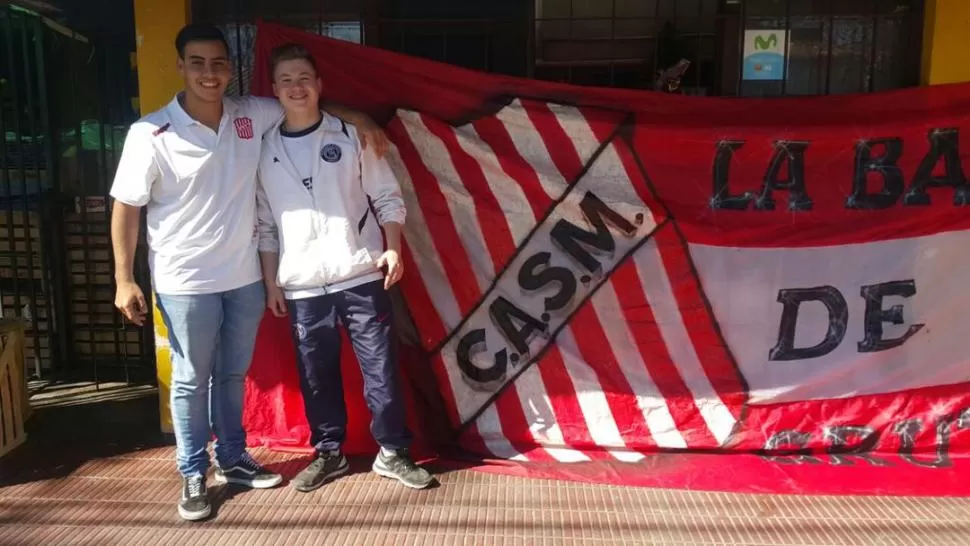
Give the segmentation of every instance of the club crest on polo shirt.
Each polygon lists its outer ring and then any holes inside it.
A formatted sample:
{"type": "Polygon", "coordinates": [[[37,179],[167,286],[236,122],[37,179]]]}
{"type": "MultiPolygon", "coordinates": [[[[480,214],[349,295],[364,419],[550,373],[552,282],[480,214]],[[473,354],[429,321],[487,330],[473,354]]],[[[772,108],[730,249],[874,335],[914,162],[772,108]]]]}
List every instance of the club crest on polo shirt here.
{"type": "Polygon", "coordinates": [[[251,118],[247,117],[243,117],[239,118],[236,118],[233,122],[238,137],[246,140],[254,138],[253,124],[251,118]]]}
{"type": "Polygon", "coordinates": [[[306,328],[303,324],[297,323],[295,326],[295,330],[298,340],[305,340],[307,336],[308,332],[306,328]]]}
{"type": "Polygon", "coordinates": [[[342,156],[342,152],[340,147],[336,144],[331,143],[325,145],[321,150],[320,156],[323,160],[330,163],[334,163],[340,160],[342,156]]]}

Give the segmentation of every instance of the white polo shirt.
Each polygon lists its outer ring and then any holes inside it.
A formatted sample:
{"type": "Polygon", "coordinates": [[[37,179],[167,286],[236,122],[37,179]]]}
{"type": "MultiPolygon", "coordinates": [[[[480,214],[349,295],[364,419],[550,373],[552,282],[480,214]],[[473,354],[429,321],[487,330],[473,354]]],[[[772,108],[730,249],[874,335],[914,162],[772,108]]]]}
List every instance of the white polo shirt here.
{"type": "Polygon", "coordinates": [[[260,280],[256,231],[256,179],[263,133],[275,125],[283,113],[277,100],[253,97],[226,97],[220,127],[216,132],[190,117],[175,97],[166,107],[142,117],[130,128],[110,193],[113,198],[128,205],[147,207],[149,258],[155,292],[162,294],[204,294],[231,290],[260,280]]]}

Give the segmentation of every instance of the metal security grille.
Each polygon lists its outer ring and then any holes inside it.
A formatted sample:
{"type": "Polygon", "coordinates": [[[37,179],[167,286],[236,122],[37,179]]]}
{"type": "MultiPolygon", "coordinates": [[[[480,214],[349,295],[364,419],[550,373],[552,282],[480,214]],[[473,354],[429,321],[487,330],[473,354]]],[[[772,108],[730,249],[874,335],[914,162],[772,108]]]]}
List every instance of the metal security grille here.
{"type": "Polygon", "coordinates": [[[917,85],[918,77],[923,8],[920,0],[535,0],[534,76],[569,83],[651,89],[659,72],[669,68],[683,58],[691,63],[681,82],[687,94],[759,96],[810,95],[874,91],[917,85]],[[781,71],[772,80],[753,80],[744,78],[745,39],[747,31],[772,30],[782,37],[781,46],[785,56],[781,71]]]}
{"type": "Polygon", "coordinates": [[[222,24],[239,65],[234,91],[248,90],[255,33],[252,23],[260,17],[317,33],[480,70],[578,84],[635,88],[653,88],[659,72],[685,59],[691,62],[680,83],[684,92],[696,95],[755,96],[812,95],[883,90],[918,85],[924,0],[492,0],[488,2],[458,2],[443,0],[278,0],[272,3],[249,0],[213,0],[195,3],[193,20],[222,24]],[[780,76],[767,82],[744,78],[745,32],[774,29],[783,37],[784,65],[780,76]]]}
{"type": "MultiPolygon", "coordinates": [[[[917,0],[744,0],[725,12],[729,21],[740,21],[736,26],[744,30],[777,29],[786,31],[784,72],[777,81],[750,81],[743,78],[743,62],[731,63],[737,83],[731,87],[744,96],[810,95],[870,92],[918,85],[923,19],[923,1],[917,0]]],[[[738,55],[743,55],[743,47],[738,47],[738,55]]]]}
{"type": "Polygon", "coordinates": [[[717,36],[719,24],[719,0],[596,0],[535,0],[535,77],[542,79],[581,84],[635,88],[652,88],[658,71],[671,67],[683,57],[692,62],[683,79],[684,89],[694,94],[710,94],[717,76],[717,36]]]}
{"type": "Polygon", "coordinates": [[[283,1],[273,4],[248,2],[244,0],[213,0],[215,1],[193,3],[193,21],[215,24],[223,30],[228,42],[230,55],[234,62],[236,72],[228,87],[229,94],[249,94],[256,35],[255,22],[257,18],[275,21],[313,33],[361,43],[362,32],[360,2],[356,0],[334,1],[327,2],[283,1]]]}
{"type": "MultiPolygon", "coordinates": [[[[132,104],[133,74],[126,44],[94,43],[90,39],[35,13],[11,6],[0,9],[0,132],[5,138],[0,154],[0,304],[3,318],[24,321],[27,331],[28,371],[37,376],[76,377],[98,381],[112,379],[133,380],[154,378],[154,356],[150,331],[123,324],[113,305],[114,289],[107,194],[128,125],[136,118],[132,104]]],[[[140,281],[148,291],[147,266],[142,251],[137,268],[140,281]]]]}
{"type": "Polygon", "coordinates": [[[280,23],[309,32],[475,69],[525,76],[527,72],[527,11],[522,0],[493,0],[489,2],[456,2],[449,0],[280,0],[274,3],[239,0],[211,0],[193,3],[193,21],[213,23],[224,30],[236,67],[236,75],[228,90],[232,93],[248,93],[250,84],[255,40],[255,21],[259,18],[280,23]]]}

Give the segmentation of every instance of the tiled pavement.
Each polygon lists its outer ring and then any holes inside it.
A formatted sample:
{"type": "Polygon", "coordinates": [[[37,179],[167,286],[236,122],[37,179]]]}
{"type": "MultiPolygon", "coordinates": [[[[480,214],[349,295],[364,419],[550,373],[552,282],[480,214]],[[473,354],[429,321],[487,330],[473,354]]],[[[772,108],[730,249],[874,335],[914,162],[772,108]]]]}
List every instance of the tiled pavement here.
{"type": "MultiPolygon", "coordinates": [[[[503,545],[560,544],[776,544],[780,545],[879,544],[970,544],[970,502],[963,499],[933,499],[769,496],[642,489],[532,480],[461,470],[440,474],[441,486],[429,491],[412,491],[367,472],[368,460],[355,460],[356,473],[307,495],[285,486],[271,490],[251,491],[215,486],[210,489],[217,510],[212,520],[193,524],[180,521],[174,507],[180,484],[174,473],[171,447],[156,447],[127,454],[89,460],[73,468],[45,469],[5,477],[0,493],[0,544],[139,544],[362,544],[499,544],[503,545]]],[[[301,456],[260,451],[257,455],[289,478],[304,464],[301,456]]]]}
{"type": "MultiPolygon", "coordinates": [[[[0,463],[0,545],[91,545],[316,544],[377,545],[394,544],[529,545],[590,544],[901,545],[970,545],[970,499],[875,497],[815,497],[747,495],[634,488],[524,479],[465,470],[441,472],[440,487],[427,491],[412,491],[367,472],[370,460],[352,461],[356,473],[307,495],[286,486],[258,492],[215,486],[210,489],[216,511],[212,520],[193,524],[179,520],[175,508],[180,483],[173,466],[173,447],[143,431],[157,430],[157,407],[151,416],[152,396],[139,402],[103,403],[101,408],[69,407],[57,414],[52,408],[39,411],[33,420],[31,441],[0,463]]],[[[290,479],[304,463],[303,456],[259,450],[255,455],[290,479]]]]}

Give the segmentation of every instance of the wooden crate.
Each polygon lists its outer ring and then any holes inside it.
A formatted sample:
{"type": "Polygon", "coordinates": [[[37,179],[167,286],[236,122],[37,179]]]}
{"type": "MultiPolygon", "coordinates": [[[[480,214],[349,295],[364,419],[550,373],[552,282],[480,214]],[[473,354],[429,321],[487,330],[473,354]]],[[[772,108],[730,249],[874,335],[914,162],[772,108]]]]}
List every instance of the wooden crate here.
{"type": "Polygon", "coordinates": [[[2,320],[0,324],[0,380],[0,458],[25,442],[27,436],[23,425],[29,415],[30,409],[24,372],[24,342],[25,338],[23,325],[18,320],[2,320]]]}
{"type": "MultiPolygon", "coordinates": [[[[19,321],[24,334],[23,349],[32,369],[39,367],[41,371],[50,369],[53,363],[51,352],[52,321],[48,314],[46,306],[46,297],[38,287],[35,291],[36,299],[31,299],[29,291],[25,286],[21,286],[21,296],[19,300],[12,295],[4,295],[0,300],[3,312],[3,321],[19,321]],[[34,330],[34,322],[26,319],[25,311],[29,312],[36,320],[36,330],[34,330]]],[[[23,284],[31,281],[22,281],[23,284]]]]}

